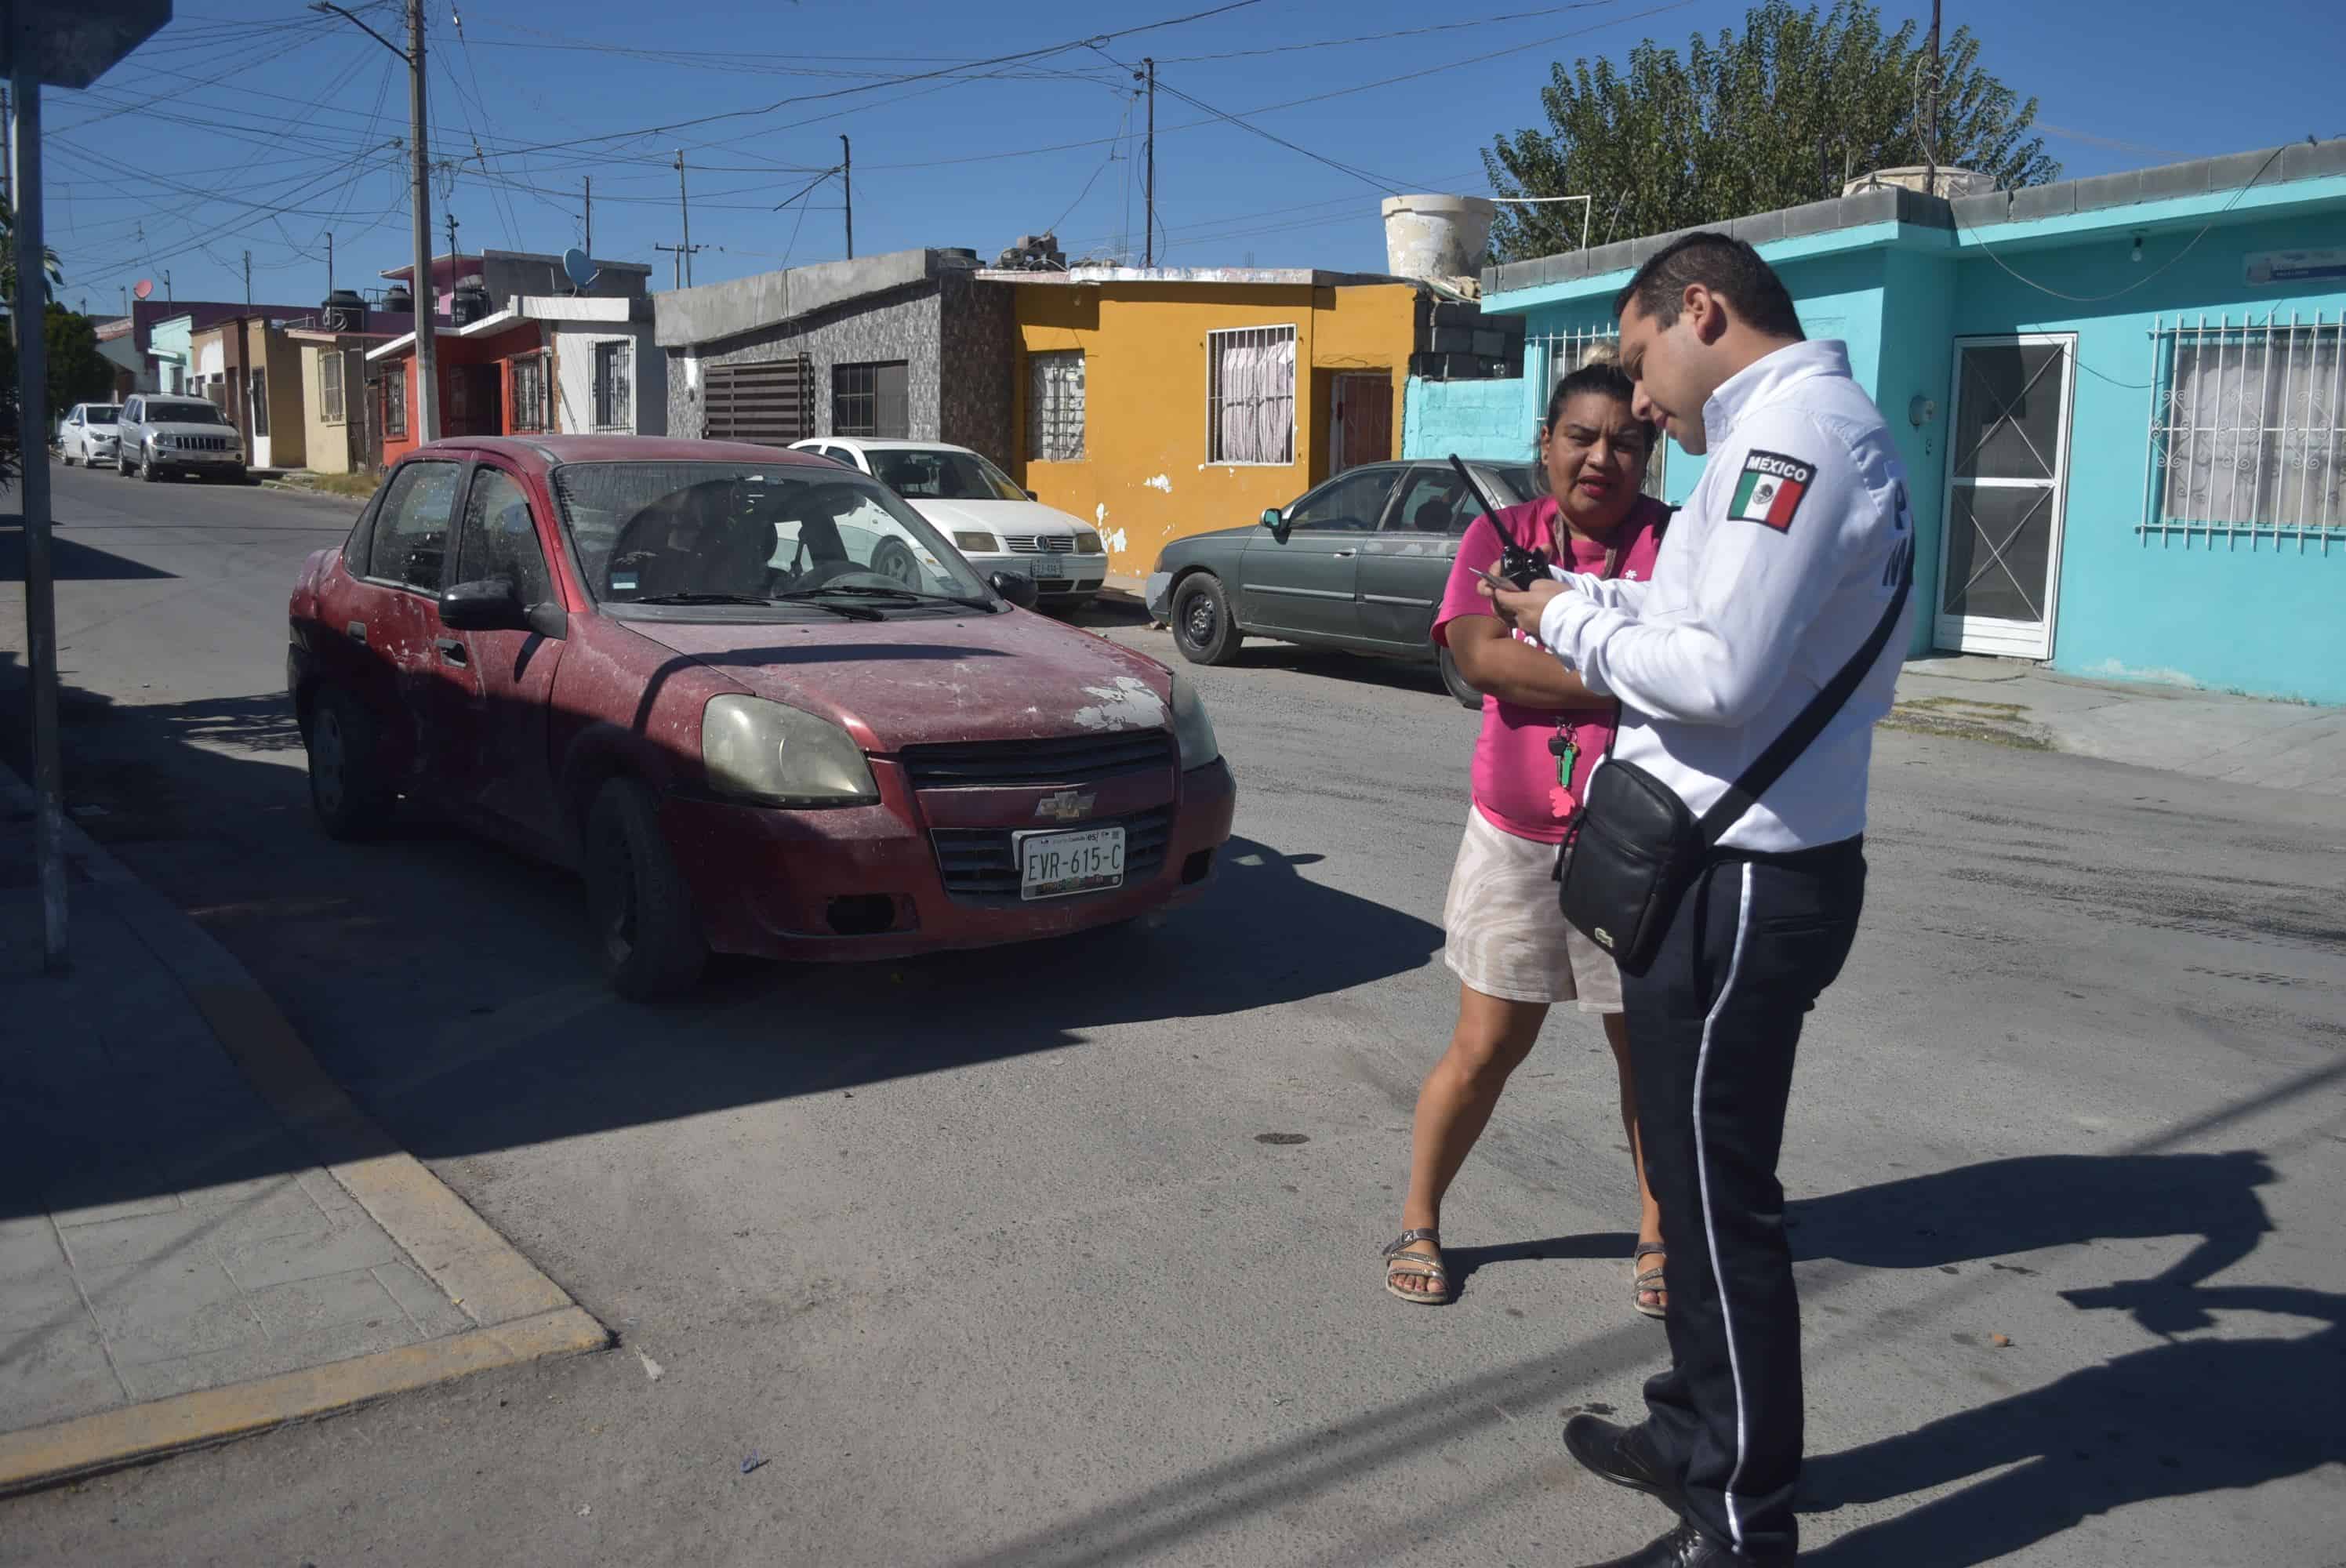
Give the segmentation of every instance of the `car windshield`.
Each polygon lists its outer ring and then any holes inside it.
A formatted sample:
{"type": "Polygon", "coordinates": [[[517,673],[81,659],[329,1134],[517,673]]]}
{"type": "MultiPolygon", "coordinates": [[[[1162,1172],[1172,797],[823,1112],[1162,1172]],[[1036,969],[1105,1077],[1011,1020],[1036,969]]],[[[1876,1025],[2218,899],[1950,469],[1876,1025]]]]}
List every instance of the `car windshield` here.
{"type": "Polygon", "coordinates": [[[146,404],[145,422],[148,423],[208,424],[218,425],[227,423],[219,411],[208,402],[156,402],[146,404]]]}
{"type": "MultiPolygon", "coordinates": [[[[830,465],[789,462],[769,464],[688,462],[566,463],[554,470],[554,489],[590,591],[607,607],[638,605],[734,605],[755,608],[786,601],[854,603],[873,611],[918,610],[924,602],[991,604],[992,593],[915,512],[873,482],[830,465]]],[[[775,606],[776,617],[807,612],[775,606]]]]}
{"type": "Polygon", "coordinates": [[[92,424],[112,424],[117,423],[119,414],[119,405],[107,404],[94,404],[86,409],[86,422],[92,424]]]}
{"type": "Polygon", "coordinates": [[[942,449],[866,449],[869,460],[879,480],[907,499],[1027,501],[1026,493],[984,458],[970,453],[942,449]]]}

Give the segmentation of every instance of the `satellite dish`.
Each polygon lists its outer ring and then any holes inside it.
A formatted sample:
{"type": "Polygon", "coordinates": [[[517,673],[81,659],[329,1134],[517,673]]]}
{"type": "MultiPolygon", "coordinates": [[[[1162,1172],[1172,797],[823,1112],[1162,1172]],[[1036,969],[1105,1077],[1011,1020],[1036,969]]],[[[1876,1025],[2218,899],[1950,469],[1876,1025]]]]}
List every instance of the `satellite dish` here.
{"type": "Polygon", "coordinates": [[[133,292],[136,299],[142,301],[150,298],[155,287],[153,280],[140,280],[134,287],[133,292]]]}
{"type": "Polygon", "coordinates": [[[574,247],[564,251],[561,267],[575,290],[583,290],[590,285],[598,275],[598,270],[584,249],[574,247]]]}

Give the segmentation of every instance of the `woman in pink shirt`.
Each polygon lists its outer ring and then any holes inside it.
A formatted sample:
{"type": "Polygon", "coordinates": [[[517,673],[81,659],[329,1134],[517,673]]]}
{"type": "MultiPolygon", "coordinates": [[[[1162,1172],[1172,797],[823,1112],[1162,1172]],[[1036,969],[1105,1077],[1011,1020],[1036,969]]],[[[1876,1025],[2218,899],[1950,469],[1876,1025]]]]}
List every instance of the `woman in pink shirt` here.
{"type": "Polygon", "coordinates": [[[1660,1318],[1668,1309],[1659,1265],[1639,1267],[1662,1249],[1659,1213],[1645,1182],[1618,976],[1611,959],[1562,919],[1554,875],[1557,849],[1615,729],[1617,705],[1592,694],[1553,657],[1495,618],[1477,572],[1498,567],[1504,538],[1574,571],[1637,579],[1649,576],[1668,509],[1640,494],[1657,431],[1632,413],[1633,384],[1615,364],[1593,358],[1557,383],[1537,441],[1547,495],[1474,522],[1464,537],[1432,635],[1449,649],[1465,681],[1486,695],[1472,772],[1473,806],[1447,896],[1445,962],[1461,981],[1460,1014],[1447,1052],[1424,1082],[1415,1111],[1412,1170],[1401,1238],[1385,1249],[1388,1290],[1410,1302],[1442,1303],[1453,1296],[1438,1247],[1443,1196],[1491,1116],[1508,1076],[1530,1054],[1552,1004],[1567,1001],[1599,1015],[1617,1068],[1622,1118],[1636,1161],[1641,1216],[1632,1266],[1636,1309],[1660,1318]]]}

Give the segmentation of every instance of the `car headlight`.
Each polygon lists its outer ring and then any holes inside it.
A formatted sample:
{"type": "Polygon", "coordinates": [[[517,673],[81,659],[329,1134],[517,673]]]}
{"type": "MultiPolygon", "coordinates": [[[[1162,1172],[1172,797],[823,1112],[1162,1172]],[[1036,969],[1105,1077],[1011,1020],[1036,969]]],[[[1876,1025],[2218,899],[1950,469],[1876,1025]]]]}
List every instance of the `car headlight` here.
{"type": "Polygon", "coordinates": [[[1171,708],[1173,728],[1178,747],[1180,768],[1184,772],[1204,766],[1219,758],[1219,743],[1202,699],[1178,672],[1172,672],[1171,708]]]}
{"type": "Polygon", "coordinates": [[[718,793],[773,805],[830,806],[875,803],[880,796],[864,754],[844,729],[817,716],[780,703],[744,695],[728,694],[710,698],[703,711],[702,758],[708,783],[718,793]]]}
{"type": "Polygon", "coordinates": [[[1077,533],[1076,542],[1076,554],[1086,555],[1102,555],[1105,552],[1101,538],[1096,532],[1082,530],[1077,533]]]}
{"type": "Polygon", "coordinates": [[[1002,554],[1002,545],[994,535],[984,532],[955,532],[953,536],[955,545],[964,552],[984,554],[1002,554]]]}
{"type": "Polygon", "coordinates": [[[177,437],[168,433],[158,433],[153,437],[154,444],[159,447],[169,447],[177,445],[177,437]]]}

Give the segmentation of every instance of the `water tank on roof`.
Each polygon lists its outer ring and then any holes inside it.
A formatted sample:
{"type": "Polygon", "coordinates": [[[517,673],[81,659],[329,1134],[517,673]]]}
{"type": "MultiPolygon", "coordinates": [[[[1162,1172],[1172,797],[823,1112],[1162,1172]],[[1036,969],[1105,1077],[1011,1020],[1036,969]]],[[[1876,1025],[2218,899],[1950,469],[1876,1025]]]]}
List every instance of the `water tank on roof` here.
{"type": "Polygon", "coordinates": [[[1478,276],[1487,260],[1489,231],[1496,211],[1495,203],[1482,198],[1429,194],[1392,197],[1382,202],[1390,273],[1408,279],[1445,279],[1478,276]]]}
{"type": "Polygon", "coordinates": [[[353,332],[362,330],[366,312],[363,299],[352,290],[335,290],[323,302],[320,313],[321,323],[327,331],[353,332]]]}
{"type": "Polygon", "coordinates": [[[468,279],[456,287],[452,295],[450,319],[453,326],[463,327],[479,320],[488,313],[488,294],[484,285],[479,279],[468,279]]]}
{"type": "Polygon", "coordinates": [[[412,313],[413,310],[413,296],[407,283],[394,281],[383,296],[382,309],[388,313],[412,313]]]}

